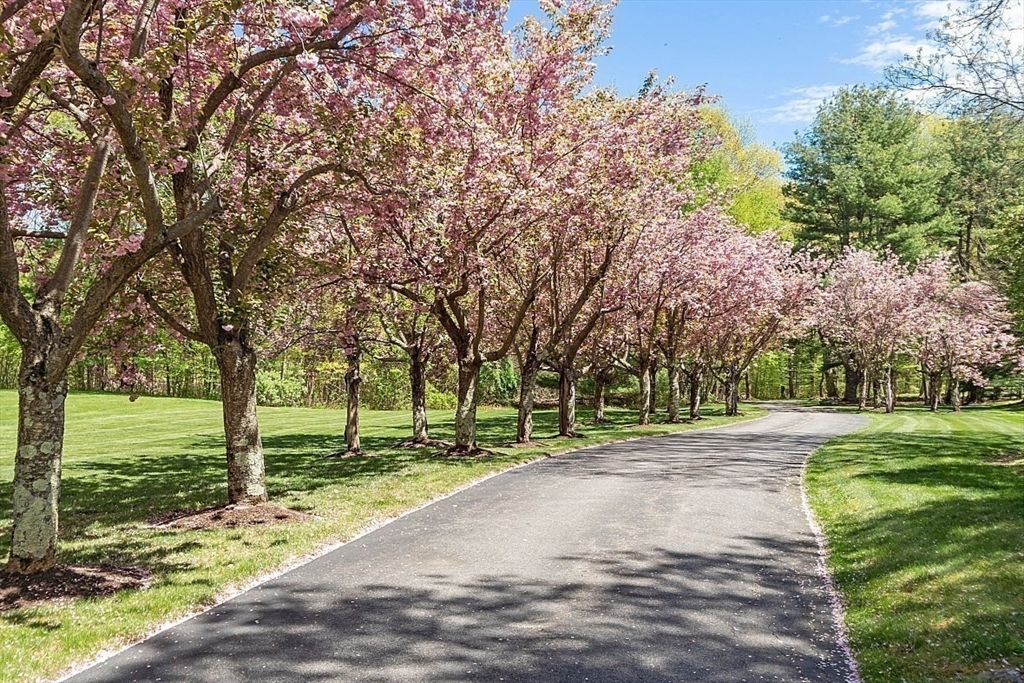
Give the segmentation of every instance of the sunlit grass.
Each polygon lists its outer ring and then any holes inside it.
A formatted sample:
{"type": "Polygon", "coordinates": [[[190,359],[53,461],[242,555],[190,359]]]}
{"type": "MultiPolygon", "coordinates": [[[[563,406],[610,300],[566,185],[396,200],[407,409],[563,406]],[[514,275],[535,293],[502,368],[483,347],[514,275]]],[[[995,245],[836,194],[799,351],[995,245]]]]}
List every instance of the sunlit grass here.
{"type": "MultiPolygon", "coordinates": [[[[405,412],[362,412],[363,446],[369,457],[325,460],[322,456],[343,449],[344,411],[285,408],[260,408],[271,502],[312,513],[317,518],[299,524],[238,530],[174,531],[148,528],[145,521],[160,512],[178,509],[197,509],[226,502],[220,406],[216,402],[144,397],[133,404],[123,395],[80,394],[69,397],[62,502],[60,558],[65,564],[100,563],[151,568],[156,578],[151,589],[61,605],[0,613],[0,681],[51,678],[107,648],[115,648],[140,637],[158,625],[206,606],[232,586],[239,586],[330,543],[350,538],[364,529],[486,475],[538,457],[598,443],[716,425],[764,414],[748,406],[744,418],[723,418],[715,405],[705,412],[711,418],[692,425],[654,425],[643,429],[630,426],[636,413],[610,409],[611,424],[583,427],[586,439],[546,439],[538,448],[499,448],[515,435],[514,410],[483,408],[479,414],[480,443],[496,451],[493,457],[452,460],[432,457],[429,451],[395,450],[390,447],[409,435],[410,416],[405,412]]],[[[14,443],[16,432],[16,394],[0,391],[0,563],[8,553],[14,443]]],[[[555,411],[536,412],[536,437],[550,437],[557,431],[555,411]]],[[[432,414],[432,437],[453,439],[450,414],[432,414]]]]}
{"type": "Polygon", "coordinates": [[[973,407],[958,414],[900,407],[894,415],[873,414],[869,428],[831,442],[812,456],[807,478],[812,505],[822,520],[831,548],[830,565],[847,603],[852,645],[867,683],[946,681],[987,671],[1024,666],[1024,409],[973,407]]]}

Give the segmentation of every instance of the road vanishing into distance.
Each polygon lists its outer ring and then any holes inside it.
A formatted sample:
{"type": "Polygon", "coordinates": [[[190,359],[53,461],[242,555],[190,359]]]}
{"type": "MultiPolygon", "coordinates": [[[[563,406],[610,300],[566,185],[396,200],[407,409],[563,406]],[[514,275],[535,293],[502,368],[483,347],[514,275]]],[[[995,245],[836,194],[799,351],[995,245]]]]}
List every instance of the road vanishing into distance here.
{"type": "Polygon", "coordinates": [[[590,448],[512,470],[417,511],[130,648],[71,679],[77,683],[104,681],[345,681],[392,682],[507,681],[625,683],[780,681],[841,682],[849,676],[823,580],[816,571],[817,545],[802,505],[799,474],[807,454],[829,438],[859,428],[866,420],[853,414],[805,411],[775,406],[768,417],[725,427],[590,448]]]}

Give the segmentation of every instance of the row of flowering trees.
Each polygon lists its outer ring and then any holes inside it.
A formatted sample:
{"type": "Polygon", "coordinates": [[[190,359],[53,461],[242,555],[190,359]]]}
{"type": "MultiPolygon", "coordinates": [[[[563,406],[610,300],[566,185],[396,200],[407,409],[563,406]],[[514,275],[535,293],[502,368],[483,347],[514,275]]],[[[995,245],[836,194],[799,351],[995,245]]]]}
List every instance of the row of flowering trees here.
{"type": "MultiPolygon", "coordinates": [[[[18,0],[0,9],[0,315],[22,348],[10,572],[42,572],[55,564],[67,369],[86,344],[101,341],[126,358],[151,343],[156,325],[210,348],[220,375],[229,502],[253,505],[267,500],[262,442],[256,408],[257,350],[269,343],[340,347],[346,360],[348,450],[359,452],[358,406],[362,356],[371,344],[389,344],[409,360],[414,444],[430,443],[425,407],[426,373],[430,360],[446,355],[459,369],[453,454],[475,453],[479,373],[484,365],[515,355],[521,369],[518,441],[529,442],[537,374],[544,368],[559,373],[559,434],[575,434],[576,379],[589,373],[600,394],[612,371],[632,372],[642,388],[638,423],[649,423],[653,378],[660,363],[670,374],[670,419],[678,420],[684,376],[690,389],[690,416],[699,415],[700,383],[712,376],[726,389],[727,413],[737,413],[739,377],[759,354],[807,326],[821,268],[770,233],[751,236],[691,186],[689,170],[713,151],[718,138],[701,124],[702,93],[673,93],[649,81],[634,98],[591,89],[593,62],[608,28],[608,6],[598,0],[541,3],[546,16],[505,29],[505,1],[439,2],[373,0],[255,3],[232,0],[18,0]]],[[[954,367],[950,348],[962,345],[939,328],[927,341],[929,367],[954,367]]],[[[863,355],[864,367],[876,367],[904,347],[891,340],[863,355]]],[[[956,359],[956,367],[975,367],[989,355],[956,359]]],[[[853,339],[830,331],[839,344],[853,339]]]]}
{"type": "Polygon", "coordinates": [[[981,369],[1003,362],[1024,363],[1019,344],[1013,333],[1005,299],[988,283],[976,281],[961,282],[945,256],[925,260],[912,269],[888,252],[879,256],[869,251],[848,247],[832,267],[808,314],[808,321],[827,340],[852,356],[862,382],[857,394],[861,410],[865,408],[874,381],[881,385],[886,413],[894,410],[896,399],[894,365],[900,355],[915,358],[924,377],[926,401],[933,410],[937,408],[943,380],[947,380],[954,409],[960,410],[961,383],[970,381],[982,387],[986,382],[981,369]]]}

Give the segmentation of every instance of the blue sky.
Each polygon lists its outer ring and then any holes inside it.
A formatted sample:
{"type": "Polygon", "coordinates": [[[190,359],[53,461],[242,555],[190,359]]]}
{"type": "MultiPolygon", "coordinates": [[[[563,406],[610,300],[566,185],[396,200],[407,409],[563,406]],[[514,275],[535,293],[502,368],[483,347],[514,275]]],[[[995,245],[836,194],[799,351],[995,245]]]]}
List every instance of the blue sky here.
{"type": "MultiPolygon", "coordinates": [[[[634,92],[649,71],[656,70],[661,77],[674,76],[679,87],[687,89],[706,83],[708,93],[718,95],[733,114],[752,123],[757,140],[775,146],[794,140],[794,132],[808,126],[819,103],[839,86],[881,81],[883,67],[926,42],[926,32],[949,12],[949,0],[621,0],[615,10],[610,43],[613,51],[598,62],[597,84],[616,87],[622,93],[634,92]]],[[[510,22],[537,11],[537,0],[512,0],[510,22]]]]}

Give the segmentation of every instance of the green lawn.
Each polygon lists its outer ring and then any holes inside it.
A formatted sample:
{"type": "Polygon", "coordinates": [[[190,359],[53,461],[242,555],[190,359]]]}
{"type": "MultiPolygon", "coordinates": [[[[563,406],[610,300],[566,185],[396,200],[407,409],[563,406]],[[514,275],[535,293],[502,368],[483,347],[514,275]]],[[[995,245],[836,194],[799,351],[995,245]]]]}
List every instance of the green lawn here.
{"type": "Polygon", "coordinates": [[[894,415],[872,414],[870,427],[832,442],[812,455],[806,478],[811,501],[831,544],[830,568],[845,599],[852,646],[866,683],[948,681],[987,671],[1024,666],[1024,411],[1019,408],[975,407],[958,414],[942,412],[936,414],[901,406],[894,415]]]}
{"type": "MultiPolygon", "coordinates": [[[[60,558],[65,563],[100,563],[148,567],[156,575],[152,588],[63,605],[0,612],[0,681],[51,678],[100,651],[138,638],[158,625],[212,603],[217,596],[334,541],[350,538],[361,530],[486,475],[541,456],[602,442],[715,425],[764,414],[759,408],[747,407],[745,417],[726,419],[711,405],[708,419],[692,425],[656,425],[641,429],[629,426],[633,412],[609,410],[613,424],[584,428],[587,439],[550,439],[539,449],[498,449],[494,457],[457,460],[433,458],[427,451],[401,451],[388,448],[408,435],[410,420],[407,412],[363,412],[363,448],[375,457],[324,460],[320,456],[343,449],[343,411],[263,407],[260,412],[267,458],[268,485],[272,502],[316,514],[317,519],[298,524],[240,530],[175,531],[146,528],[145,521],[160,511],[201,508],[226,502],[219,403],[215,402],[143,397],[133,404],[123,395],[80,394],[69,397],[62,502],[60,558]]],[[[8,553],[17,395],[0,391],[0,559],[8,553]]],[[[515,412],[507,409],[481,409],[478,419],[481,445],[493,447],[514,437],[515,412]]],[[[535,433],[542,438],[557,432],[555,411],[537,411],[535,433]]],[[[450,414],[431,414],[434,438],[454,438],[450,414]]]]}

